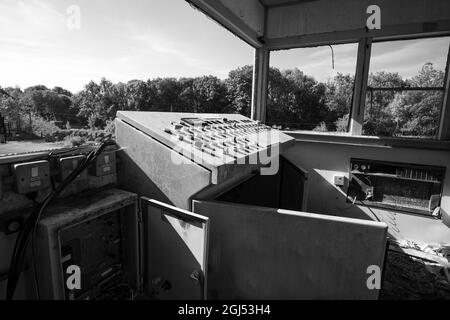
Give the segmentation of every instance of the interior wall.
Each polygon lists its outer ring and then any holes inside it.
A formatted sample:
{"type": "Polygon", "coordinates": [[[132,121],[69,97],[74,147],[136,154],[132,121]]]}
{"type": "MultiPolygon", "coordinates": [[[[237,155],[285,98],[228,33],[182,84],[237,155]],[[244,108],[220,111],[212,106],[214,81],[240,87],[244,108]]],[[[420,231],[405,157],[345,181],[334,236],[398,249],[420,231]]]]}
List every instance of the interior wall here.
{"type": "Polygon", "coordinates": [[[264,22],[265,10],[262,4],[257,0],[248,0],[244,1],[240,0],[220,0],[224,6],[234,13],[237,17],[241,18],[250,28],[256,32],[258,36],[262,36],[264,32],[264,22]]]}
{"type": "Polygon", "coordinates": [[[310,1],[291,6],[278,7],[269,9],[267,19],[267,39],[294,36],[361,29],[365,29],[367,18],[370,16],[366,12],[367,7],[371,5],[378,5],[381,10],[381,31],[387,27],[418,23],[425,23],[427,28],[433,28],[430,23],[443,20],[448,20],[450,17],[450,2],[446,0],[379,0],[375,2],[370,0],[348,0],[344,1],[326,0],[310,1]]]}
{"type": "Polygon", "coordinates": [[[399,239],[406,239],[429,243],[450,243],[450,223],[447,227],[442,220],[429,217],[397,212],[385,209],[364,207],[346,201],[346,192],[348,183],[350,158],[358,158],[443,166],[447,167],[441,203],[442,216],[450,217],[450,151],[442,151],[406,148],[352,145],[348,144],[334,144],[323,142],[296,141],[283,155],[292,162],[309,172],[308,181],[308,196],[307,211],[309,212],[364,219],[380,220],[386,222],[389,227],[389,236],[399,239]],[[334,175],[344,175],[346,179],[346,185],[342,190],[334,184],[334,175]]]}

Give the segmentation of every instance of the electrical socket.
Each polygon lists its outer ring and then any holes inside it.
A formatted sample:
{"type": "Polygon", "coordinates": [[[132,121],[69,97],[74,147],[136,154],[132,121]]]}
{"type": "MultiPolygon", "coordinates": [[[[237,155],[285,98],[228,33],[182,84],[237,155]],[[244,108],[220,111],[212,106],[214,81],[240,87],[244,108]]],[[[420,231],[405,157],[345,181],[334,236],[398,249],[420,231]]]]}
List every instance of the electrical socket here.
{"type": "Polygon", "coordinates": [[[344,186],[345,177],[342,175],[335,175],[334,178],[334,182],[335,186],[339,186],[340,187],[344,186]]]}
{"type": "Polygon", "coordinates": [[[16,185],[16,189],[19,194],[25,194],[49,188],[51,184],[50,179],[50,168],[49,161],[39,161],[24,163],[15,164],[13,167],[16,185]]]}

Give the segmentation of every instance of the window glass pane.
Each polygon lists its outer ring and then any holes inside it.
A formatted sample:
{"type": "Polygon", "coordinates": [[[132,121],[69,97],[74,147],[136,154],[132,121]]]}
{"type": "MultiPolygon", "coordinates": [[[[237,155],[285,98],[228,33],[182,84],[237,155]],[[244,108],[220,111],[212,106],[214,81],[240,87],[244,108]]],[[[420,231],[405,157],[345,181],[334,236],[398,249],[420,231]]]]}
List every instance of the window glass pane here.
{"type": "Polygon", "coordinates": [[[267,124],[279,127],[285,130],[305,130],[341,132],[347,132],[352,99],[357,56],[357,44],[348,44],[307,48],[302,48],[271,52],[271,66],[269,74],[268,100],[267,111],[267,124]]]}
{"type": "Polygon", "coordinates": [[[383,42],[373,43],[371,56],[363,131],[363,135],[410,137],[433,138],[438,131],[440,111],[443,103],[445,69],[450,37],[383,42]]]}

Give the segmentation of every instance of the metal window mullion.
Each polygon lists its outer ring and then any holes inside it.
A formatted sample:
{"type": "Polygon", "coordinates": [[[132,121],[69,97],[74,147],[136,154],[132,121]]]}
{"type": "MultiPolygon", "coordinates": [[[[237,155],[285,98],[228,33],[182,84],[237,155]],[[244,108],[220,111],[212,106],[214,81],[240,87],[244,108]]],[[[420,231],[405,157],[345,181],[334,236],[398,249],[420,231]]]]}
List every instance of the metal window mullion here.
{"type": "Polygon", "coordinates": [[[361,135],[364,118],[365,103],[370,61],[372,38],[364,38],[359,40],[358,51],[356,72],[355,81],[355,89],[353,95],[353,102],[351,111],[350,130],[350,135],[361,135]]]}
{"type": "Polygon", "coordinates": [[[267,99],[268,83],[269,63],[270,55],[270,51],[264,47],[255,49],[255,57],[253,74],[252,93],[251,118],[254,120],[258,120],[265,123],[266,117],[267,99]]]}
{"type": "Polygon", "coordinates": [[[440,115],[440,118],[437,139],[440,140],[450,140],[450,79],[449,75],[450,67],[450,44],[448,52],[445,72],[444,83],[445,88],[440,115]]]}

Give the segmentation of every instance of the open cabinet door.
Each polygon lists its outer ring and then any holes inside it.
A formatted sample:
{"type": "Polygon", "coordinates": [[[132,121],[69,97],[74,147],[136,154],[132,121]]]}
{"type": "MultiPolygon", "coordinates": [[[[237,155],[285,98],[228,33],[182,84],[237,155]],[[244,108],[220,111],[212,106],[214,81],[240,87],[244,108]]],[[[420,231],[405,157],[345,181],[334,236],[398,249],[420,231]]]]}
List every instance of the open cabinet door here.
{"type": "Polygon", "coordinates": [[[378,299],[380,286],[386,248],[387,224],[377,222],[314,214],[222,202],[194,200],[193,211],[210,218],[211,228],[209,263],[208,293],[209,299],[378,299]],[[378,267],[380,272],[371,278],[372,272],[378,267]]]}
{"type": "Polygon", "coordinates": [[[142,212],[142,227],[141,270],[144,292],[153,299],[188,300],[206,299],[207,267],[209,218],[154,200],[141,198],[142,212]]]}

